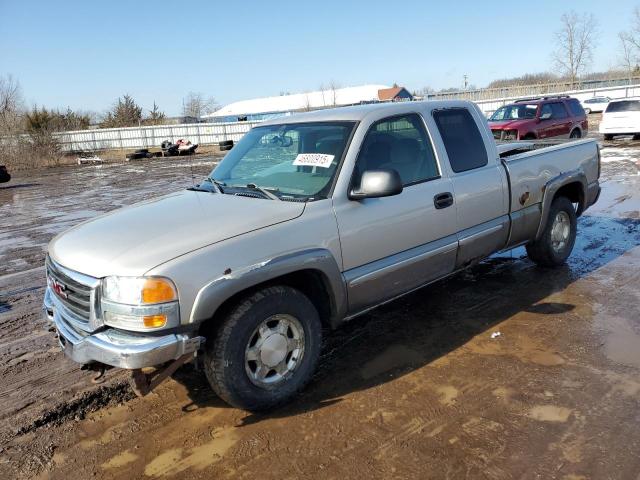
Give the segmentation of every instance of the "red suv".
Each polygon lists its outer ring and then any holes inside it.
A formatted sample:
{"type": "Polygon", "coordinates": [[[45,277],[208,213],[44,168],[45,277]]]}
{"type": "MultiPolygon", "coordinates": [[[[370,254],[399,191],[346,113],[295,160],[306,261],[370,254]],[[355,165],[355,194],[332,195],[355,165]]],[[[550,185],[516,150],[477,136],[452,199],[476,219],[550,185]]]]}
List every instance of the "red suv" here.
{"type": "Polygon", "coordinates": [[[488,121],[495,139],[504,141],[511,140],[518,140],[539,139],[556,137],[580,138],[586,135],[588,128],[588,122],[587,117],[580,103],[577,99],[566,96],[557,96],[521,100],[501,107],[492,114],[488,121]]]}

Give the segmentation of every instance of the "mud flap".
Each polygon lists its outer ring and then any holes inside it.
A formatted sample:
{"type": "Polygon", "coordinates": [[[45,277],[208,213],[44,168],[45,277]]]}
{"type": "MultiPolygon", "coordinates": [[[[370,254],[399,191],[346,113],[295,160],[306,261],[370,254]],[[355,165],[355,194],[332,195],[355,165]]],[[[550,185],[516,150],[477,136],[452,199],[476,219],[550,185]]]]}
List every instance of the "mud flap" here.
{"type": "Polygon", "coordinates": [[[132,370],[131,386],[135,394],[139,397],[143,397],[147,395],[159,385],[167,378],[173,374],[178,368],[195,358],[195,351],[184,355],[175,360],[164,368],[156,370],[150,373],[146,374],[140,369],[136,369],[132,370]]]}

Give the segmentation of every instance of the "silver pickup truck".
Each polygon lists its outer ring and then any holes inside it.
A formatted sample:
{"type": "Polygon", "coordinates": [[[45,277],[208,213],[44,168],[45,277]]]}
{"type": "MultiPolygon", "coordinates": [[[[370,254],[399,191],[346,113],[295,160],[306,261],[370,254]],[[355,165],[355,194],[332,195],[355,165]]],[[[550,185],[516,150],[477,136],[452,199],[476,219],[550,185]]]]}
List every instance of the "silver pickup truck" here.
{"type": "Polygon", "coordinates": [[[45,316],[54,323],[63,351],[76,362],[132,369],[134,390],[143,395],[183,363],[197,357],[214,391],[229,404],[251,410],[268,409],[289,399],[306,385],[318,363],[322,333],[371,309],[460,270],[495,253],[524,244],[532,261],[548,268],[562,264],[571,253],[576,235],[576,218],[599,198],[600,153],[595,140],[583,140],[537,149],[524,142],[497,146],[480,109],[465,100],[369,105],[318,111],[266,122],[248,132],[204,181],[197,186],[106,214],[59,235],[50,244],[46,263],[48,282],[44,303],[45,316]],[[141,372],[145,367],[156,367],[153,373],[141,372]]]}

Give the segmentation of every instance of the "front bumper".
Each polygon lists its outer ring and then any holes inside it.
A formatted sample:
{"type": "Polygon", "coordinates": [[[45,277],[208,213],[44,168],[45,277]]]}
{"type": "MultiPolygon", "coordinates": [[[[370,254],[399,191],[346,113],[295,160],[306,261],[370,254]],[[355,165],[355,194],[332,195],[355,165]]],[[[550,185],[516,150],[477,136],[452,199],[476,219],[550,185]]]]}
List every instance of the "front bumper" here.
{"type": "Polygon", "coordinates": [[[124,331],[113,328],[109,328],[90,334],[74,327],[72,322],[65,318],[65,309],[56,299],[54,294],[47,288],[45,294],[43,309],[46,319],[54,325],[58,333],[59,342],[65,354],[74,361],[82,364],[94,362],[98,362],[117,367],[129,369],[136,369],[158,365],[196,351],[204,341],[202,337],[186,334],[151,335],[124,331]]]}

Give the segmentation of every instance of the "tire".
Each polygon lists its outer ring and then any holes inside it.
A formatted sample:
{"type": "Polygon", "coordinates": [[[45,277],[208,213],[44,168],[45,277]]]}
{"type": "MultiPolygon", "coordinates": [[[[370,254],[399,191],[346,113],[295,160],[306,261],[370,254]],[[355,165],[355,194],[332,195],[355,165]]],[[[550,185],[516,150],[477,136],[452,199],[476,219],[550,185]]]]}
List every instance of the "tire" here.
{"type": "Polygon", "coordinates": [[[581,138],[581,131],[577,128],[572,131],[571,132],[569,138],[581,138]]]}
{"type": "Polygon", "coordinates": [[[220,398],[235,407],[252,411],[266,410],[287,402],[303,389],[311,378],[316,368],[321,350],[322,326],[317,310],[308,298],[296,289],[285,286],[273,286],[259,290],[241,300],[228,312],[213,338],[208,338],[205,346],[204,365],[205,374],[212,388],[220,398]],[[275,368],[283,369],[278,373],[275,368]],[[268,342],[267,348],[261,348],[268,342]]]}
{"type": "Polygon", "coordinates": [[[591,109],[587,108],[585,108],[584,111],[586,115],[589,115],[591,113],[591,109]]]}
{"type": "Polygon", "coordinates": [[[562,265],[570,255],[575,243],[577,228],[577,220],[575,208],[568,198],[562,196],[553,200],[549,212],[547,224],[540,238],[526,245],[526,250],[529,258],[540,266],[547,267],[556,267],[562,265]],[[563,232],[563,228],[568,228],[568,230],[563,232]]]}
{"type": "Polygon", "coordinates": [[[225,146],[232,146],[234,145],[234,141],[232,140],[226,140],[224,141],[220,141],[219,144],[220,147],[225,146]]]}
{"type": "Polygon", "coordinates": [[[609,140],[607,141],[613,140],[614,136],[611,134],[604,134],[604,140],[609,140]]]}
{"type": "Polygon", "coordinates": [[[535,140],[536,138],[535,134],[529,133],[522,138],[522,140],[535,140]]]}
{"type": "Polygon", "coordinates": [[[232,149],[234,147],[231,145],[221,145],[219,148],[220,151],[228,151],[232,149]]]}

